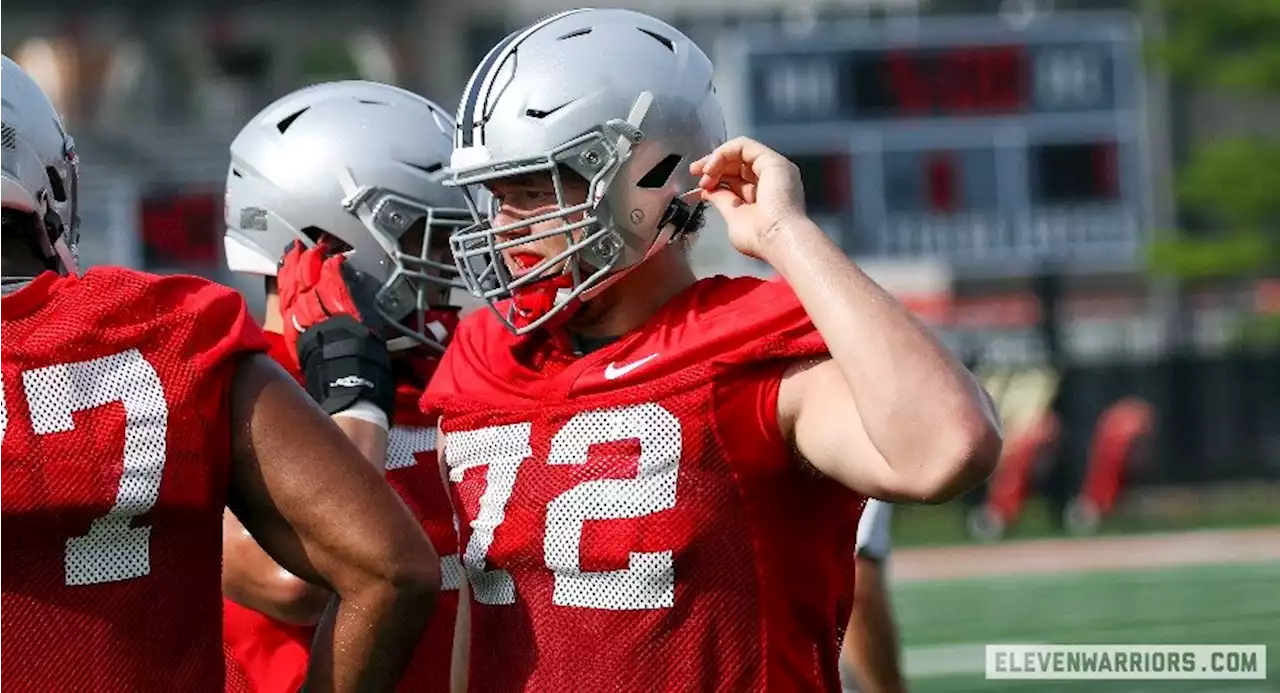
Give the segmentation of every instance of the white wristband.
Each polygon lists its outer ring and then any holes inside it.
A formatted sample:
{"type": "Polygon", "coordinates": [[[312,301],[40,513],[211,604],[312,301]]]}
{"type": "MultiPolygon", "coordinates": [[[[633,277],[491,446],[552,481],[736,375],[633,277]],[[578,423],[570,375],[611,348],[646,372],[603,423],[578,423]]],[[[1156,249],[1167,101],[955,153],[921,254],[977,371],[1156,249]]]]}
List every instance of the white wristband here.
{"type": "Polygon", "coordinates": [[[377,426],[384,431],[389,431],[389,422],[386,413],[381,409],[364,398],[358,400],[354,405],[332,415],[334,418],[345,417],[360,420],[377,426]]]}

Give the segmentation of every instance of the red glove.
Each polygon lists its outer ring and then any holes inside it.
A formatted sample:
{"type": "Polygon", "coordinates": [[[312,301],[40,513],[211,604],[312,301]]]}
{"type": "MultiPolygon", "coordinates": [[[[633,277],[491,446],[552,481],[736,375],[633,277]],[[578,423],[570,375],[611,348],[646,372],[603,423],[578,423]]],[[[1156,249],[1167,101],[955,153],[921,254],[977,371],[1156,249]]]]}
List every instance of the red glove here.
{"type": "Polygon", "coordinates": [[[338,315],[347,315],[370,330],[373,335],[382,337],[382,321],[375,307],[377,286],[377,281],[350,268],[341,254],[328,255],[330,248],[323,244],[304,249],[299,241],[293,241],[287,249],[278,269],[277,280],[284,335],[290,353],[298,366],[298,339],[306,330],[338,315]]]}

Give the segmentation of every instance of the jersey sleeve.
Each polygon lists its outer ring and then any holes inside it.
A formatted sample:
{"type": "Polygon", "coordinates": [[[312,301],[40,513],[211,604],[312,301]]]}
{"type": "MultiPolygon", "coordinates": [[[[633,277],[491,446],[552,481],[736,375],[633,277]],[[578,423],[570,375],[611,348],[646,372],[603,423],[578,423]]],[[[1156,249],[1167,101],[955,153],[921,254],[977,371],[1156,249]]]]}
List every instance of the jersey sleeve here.
{"type": "Polygon", "coordinates": [[[753,411],[740,413],[739,421],[747,421],[767,440],[782,441],[778,420],[778,401],[781,379],[793,361],[826,356],[829,350],[790,286],[780,279],[766,281],[742,278],[726,285],[711,300],[730,307],[726,312],[714,316],[715,335],[714,361],[720,382],[750,384],[753,411]]]}
{"type": "Polygon", "coordinates": [[[824,356],[828,353],[826,344],[790,286],[780,279],[761,281],[735,301],[732,313],[717,321],[726,323],[727,338],[720,340],[726,346],[717,360],[726,365],[745,365],[778,359],[800,359],[824,356]]]}
{"type": "Polygon", "coordinates": [[[189,341],[184,346],[195,365],[202,369],[216,368],[245,353],[268,352],[270,346],[264,334],[250,313],[242,296],[230,288],[195,277],[168,277],[158,289],[171,298],[167,302],[175,303],[185,319],[194,321],[201,328],[192,332],[189,341]]]}

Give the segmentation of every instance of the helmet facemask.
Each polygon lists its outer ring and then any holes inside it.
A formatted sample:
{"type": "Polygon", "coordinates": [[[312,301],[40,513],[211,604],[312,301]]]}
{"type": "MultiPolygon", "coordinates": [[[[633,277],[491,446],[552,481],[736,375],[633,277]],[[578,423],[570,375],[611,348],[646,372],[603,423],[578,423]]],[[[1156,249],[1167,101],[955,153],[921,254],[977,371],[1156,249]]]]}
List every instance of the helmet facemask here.
{"type": "Polygon", "coordinates": [[[79,161],[71,135],[65,135],[64,159],[55,166],[51,166],[46,169],[50,179],[51,200],[43,221],[48,231],[53,253],[60,272],[66,274],[75,274],[78,270],[78,247],[80,228],[78,205],[79,161]],[[60,231],[48,227],[55,223],[60,227],[60,231]]]}
{"type": "Polygon", "coordinates": [[[386,276],[375,294],[375,306],[386,325],[401,336],[388,340],[389,348],[398,350],[424,345],[441,352],[450,336],[452,320],[443,313],[456,313],[457,309],[447,305],[449,290],[464,287],[458,279],[456,266],[445,258],[432,256],[447,254],[449,234],[471,223],[471,213],[468,209],[431,206],[396,193],[367,186],[358,188],[343,201],[343,207],[359,218],[384,255],[371,262],[365,258],[357,258],[358,251],[347,253],[353,268],[375,277],[386,276]],[[406,250],[404,242],[417,225],[422,228],[421,245],[406,250]]]}
{"type": "Polygon", "coordinates": [[[469,187],[492,185],[496,181],[534,174],[549,175],[556,196],[555,209],[500,226],[493,225],[498,206],[483,210],[471,205],[475,223],[454,233],[449,239],[462,282],[474,296],[484,299],[514,334],[525,334],[547,323],[553,317],[598,294],[619,275],[626,241],[614,222],[608,193],[618,173],[643,135],[639,127],[652,100],[648,93],[641,94],[628,120],[615,119],[545,152],[530,157],[490,161],[480,166],[456,168],[447,185],[469,187]],[[564,238],[566,248],[513,276],[503,255],[557,236],[564,238]],[[564,171],[577,172],[587,183],[584,201],[566,199],[564,171]],[[532,226],[556,219],[562,224],[556,228],[533,231],[532,226]],[[504,311],[498,310],[498,301],[513,299],[504,311]]]}
{"type": "Polygon", "coordinates": [[[48,269],[65,275],[78,273],[79,214],[78,207],[79,163],[72,138],[62,131],[63,143],[58,155],[41,159],[40,154],[18,136],[12,127],[5,125],[5,148],[12,153],[5,157],[6,209],[31,216],[35,235],[32,241],[48,269]],[[22,190],[13,197],[21,199],[7,199],[11,188],[22,190]]]}

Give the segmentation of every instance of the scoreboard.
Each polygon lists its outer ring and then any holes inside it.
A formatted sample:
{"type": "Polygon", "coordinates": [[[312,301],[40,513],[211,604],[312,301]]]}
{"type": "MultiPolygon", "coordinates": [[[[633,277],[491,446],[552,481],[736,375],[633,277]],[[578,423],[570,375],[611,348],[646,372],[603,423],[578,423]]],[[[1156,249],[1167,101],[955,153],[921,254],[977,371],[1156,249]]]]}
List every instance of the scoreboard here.
{"type": "Polygon", "coordinates": [[[147,268],[168,267],[180,267],[192,269],[217,269],[220,259],[220,249],[224,227],[224,202],[221,190],[197,187],[189,189],[164,189],[153,191],[140,199],[139,220],[141,232],[142,260],[147,268]]]}
{"type": "Polygon", "coordinates": [[[944,258],[965,275],[1015,275],[1035,272],[1047,260],[1069,270],[1126,269],[1136,265],[1146,232],[1147,185],[1142,170],[1145,159],[1141,57],[1137,25],[1127,16],[1055,17],[1018,29],[995,17],[922,19],[909,25],[881,24],[821,29],[801,37],[769,32],[745,33],[741,47],[748,133],[794,159],[803,171],[809,212],[853,256],[944,258]]]}

